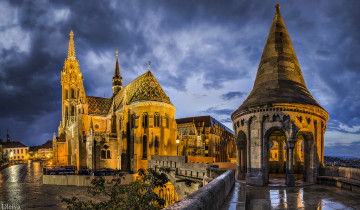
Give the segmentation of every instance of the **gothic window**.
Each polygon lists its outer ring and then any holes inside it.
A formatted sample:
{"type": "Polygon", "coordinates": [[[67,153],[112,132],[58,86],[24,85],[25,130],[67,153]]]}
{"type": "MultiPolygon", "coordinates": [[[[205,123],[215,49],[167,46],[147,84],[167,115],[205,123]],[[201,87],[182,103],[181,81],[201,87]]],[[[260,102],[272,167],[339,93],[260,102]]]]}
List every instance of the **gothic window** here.
{"type": "Polygon", "coordinates": [[[75,92],[74,88],[71,88],[71,92],[70,90],[71,94],[71,97],[69,98],[74,99],[75,97],[75,92]]]}
{"type": "Polygon", "coordinates": [[[68,89],[65,89],[64,99],[68,99],[68,89]]]}
{"type": "Polygon", "coordinates": [[[101,150],[101,159],[106,159],[106,151],[105,150],[101,150]]]}
{"type": "Polygon", "coordinates": [[[147,137],[145,134],[143,137],[143,159],[147,159],[147,137]]]}
{"type": "Polygon", "coordinates": [[[68,106],[66,106],[65,111],[65,119],[69,118],[68,117],[68,111],[69,113],[68,108],[68,106]]]}
{"type": "Polygon", "coordinates": [[[107,150],[107,159],[111,159],[110,150],[107,150]]]}
{"type": "Polygon", "coordinates": [[[160,137],[156,136],[155,137],[155,144],[154,142],[155,146],[155,155],[159,155],[159,142],[158,138],[160,137]]]}
{"type": "Polygon", "coordinates": [[[155,112],[154,117],[154,127],[159,127],[160,125],[160,117],[158,112],[155,112]]]}
{"type": "Polygon", "coordinates": [[[149,127],[148,126],[148,115],[145,111],[143,114],[143,119],[142,126],[145,128],[149,127]]]}
{"type": "Polygon", "coordinates": [[[74,116],[75,114],[75,110],[74,105],[71,105],[71,116],[74,116]]]}

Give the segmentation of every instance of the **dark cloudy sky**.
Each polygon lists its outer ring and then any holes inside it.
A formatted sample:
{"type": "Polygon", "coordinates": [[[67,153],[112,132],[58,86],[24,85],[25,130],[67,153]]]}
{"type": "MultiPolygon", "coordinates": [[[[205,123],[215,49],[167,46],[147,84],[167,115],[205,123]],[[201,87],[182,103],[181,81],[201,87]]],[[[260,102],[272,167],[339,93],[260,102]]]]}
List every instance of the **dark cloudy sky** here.
{"type": "Polygon", "coordinates": [[[153,73],[163,87],[177,109],[176,118],[200,115],[212,115],[232,129],[230,115],[245,99],[251,90],[262,52],[275,11],[274,4],[281,3],[281,12],[293,43],[307,86],[313,96],[330,114],[325,140],[325,155],[351,155],[360,157],[360,24],[360,1],[296,1],[292,0],[270,1],[185,1],[181,0],[135,1],[12,1],[0,1],[0,138],[4,139],[8,128],[13,139],[21,141],[28,145],[40,144],[51,138],[53,133],[57,130],[61,116],[61,94],[60,75],[67,52],[70,29],[74,31],[76,53],[84,79],[86,95],[111,97],[111,81],[115,63],[115,49],[119,48],[119,62],[125,85],[147,70],[147,61],[151,59],[153,73]]]}

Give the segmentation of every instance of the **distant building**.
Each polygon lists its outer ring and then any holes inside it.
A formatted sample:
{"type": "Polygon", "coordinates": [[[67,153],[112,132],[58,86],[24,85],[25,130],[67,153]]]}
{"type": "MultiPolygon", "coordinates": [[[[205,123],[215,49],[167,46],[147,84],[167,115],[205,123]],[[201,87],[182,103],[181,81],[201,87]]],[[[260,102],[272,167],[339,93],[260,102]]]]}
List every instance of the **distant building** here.
{"type": "Polygon", "coordinates": [[[42,159],[48,159],[52,157],[53,149],[52,144],[53,146],[53,144],[52,140],[48,140],[47,142],[38,147],[38,156],[42,159]]]}
{"type": "Polygon", "coordinates": [[[53,157],[53,151],[52,147],[53,143],[52,140],[48,140],[48,141],[41,145],[37,146],[32,146],[29,148],[29,152],[30,158],[34,160],[39,159],[49,159],[53,157]]]}
{"type": "Polygon", "coordinates": [[[178,148],[179,155],[190,156],[198,156],[213,157],[215,162],[229,162],[233,159],[236,160],[236,147],[234,134],[231,130],[211,116],[199,116],[197,117],[190,117],[186,118],[176,119],[179,140],[180,140],[178,148]]]}
{"type": "Polygon", "coordinates": [[[18,141],[12,141],[11,142],[9,133],[7,133],[7,140],[8,141],[4,142],[1,140],[0,144],[2,148],[3,157],[9,160],[10,161],[21,161],[28,160],[28,155],[29,147],[18,141]]]}

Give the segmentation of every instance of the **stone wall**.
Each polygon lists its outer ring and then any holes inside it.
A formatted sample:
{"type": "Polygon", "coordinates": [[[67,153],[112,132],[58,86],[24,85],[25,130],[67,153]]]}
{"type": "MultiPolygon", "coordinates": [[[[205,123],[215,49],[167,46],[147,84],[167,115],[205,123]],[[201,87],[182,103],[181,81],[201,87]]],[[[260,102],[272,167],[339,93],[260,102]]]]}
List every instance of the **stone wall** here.
{"type": "MultiPolygon", "coordinates": [[[[220,209],[234,185],[235,181],[235,170],[228,170],[224,173],[223,173],[215,179],[205,186],[196,191],[185,198],[169,206],[164,209],[187,209],[191,210],[200,209],[205,209],[209,210],[214,209],[220,209]]],[[[211,170],[214,172],[214,169],[211,170]]],[[[211,173],[214,174],[216,173],[211,173]]]]}
{"type": "Polygon", "coordinates": [[[360,169],[355,168],[335,167],[331,166],[328,166],[324,167],[320,167],[319,172],[319,176],[316,183],[320,184],[331,185],[350,190],[355,192],[359,192],[360,194],[360,169]]]}

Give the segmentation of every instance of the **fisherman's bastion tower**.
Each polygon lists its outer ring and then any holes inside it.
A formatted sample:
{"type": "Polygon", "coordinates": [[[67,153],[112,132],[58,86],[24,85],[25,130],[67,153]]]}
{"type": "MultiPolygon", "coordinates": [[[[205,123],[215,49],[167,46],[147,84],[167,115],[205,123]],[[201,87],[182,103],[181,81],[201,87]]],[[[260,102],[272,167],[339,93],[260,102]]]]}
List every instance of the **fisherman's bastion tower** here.
{"type": "Polygon", "coordinates": [[[319,165],[324,163],[324,135],[328,118],[328,114],[312,96],[307,88],[293,47],[287,30],[280,12],[280,5],[276,5],[276,11],[263,52],[252,91],[240,107],[233,112],[231,116],[236,137],[238,151],[237,158],[237,173],[238,179],[246,179],[247,184],[263,186],[269,183],[269,174],[286,173],[286,185],[291,186],[295,185],[295,174],[303,174],[304,182],[316,182],[319,165]]]}

